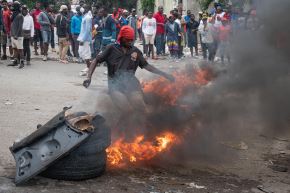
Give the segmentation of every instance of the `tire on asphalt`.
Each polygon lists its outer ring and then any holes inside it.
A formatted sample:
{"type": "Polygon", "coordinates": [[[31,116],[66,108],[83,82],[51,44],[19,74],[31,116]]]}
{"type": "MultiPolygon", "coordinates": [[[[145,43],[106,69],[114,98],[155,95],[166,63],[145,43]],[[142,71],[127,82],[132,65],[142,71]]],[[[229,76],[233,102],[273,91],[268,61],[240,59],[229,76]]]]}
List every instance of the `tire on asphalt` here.
{"type": "MultiPolygon", "coordinates": [[[[89,138],[72,151],[69,154],[57,161],[43,172],[39,175],[46,177],[55,179],[66,180],[83,180],[92,178],[97,177],[103,174],[106,168],[106,148],[110,145],[111,141],[111,137],[110,129],[105,124],[105,119],[98,115],[93,119],[92,123],[96,129],[94,131],[89,138]]],[[[82,113],[77,115],[79,116],[86,115],[82,113]]]]}
{"type": "Polygon", "coordinates": [[[68,180],[75,181],[84,180],[88,179],[95,178],[102,175],[105,172],[106,168],[106,151],[104,150],[94,155],[86,156],[74,156],[70,155],[64,158],[50,167],[48,169],[41,173],[41,176],[54,179],[63,180],[68,180]]]}

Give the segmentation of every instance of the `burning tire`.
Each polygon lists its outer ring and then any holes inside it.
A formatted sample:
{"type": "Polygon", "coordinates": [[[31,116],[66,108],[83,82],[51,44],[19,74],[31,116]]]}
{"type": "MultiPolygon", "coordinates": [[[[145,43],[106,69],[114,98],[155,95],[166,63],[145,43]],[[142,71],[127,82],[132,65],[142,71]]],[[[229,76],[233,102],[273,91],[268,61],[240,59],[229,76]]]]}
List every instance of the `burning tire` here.
{"type": "MultiPolygon", "coordinates": [[[[96,119],[92,122],[95,128],[96,128],[92,135],[87,140],[65,157],[61,159],[41,173],[42,176],[55,179],[64,180],[83,180],[97,177],[101,175],[105,172],[106,166],[107,157],[105,149],[110,145],[110,130],[104,123],[104,119],[100,116],[96,116],[96,119]]],[[[77,113],[76,116],[82,116],[87,114],[81,113],[77,113]]]]}

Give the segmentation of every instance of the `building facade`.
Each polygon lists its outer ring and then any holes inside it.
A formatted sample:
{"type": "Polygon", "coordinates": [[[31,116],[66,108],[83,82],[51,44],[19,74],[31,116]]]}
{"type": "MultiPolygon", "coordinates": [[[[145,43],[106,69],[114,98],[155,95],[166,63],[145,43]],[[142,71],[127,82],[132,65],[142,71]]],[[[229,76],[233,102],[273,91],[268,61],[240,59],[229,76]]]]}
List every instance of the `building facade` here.
{"type": "Polygon", "coordinates": [[[167,14],[169,14],[169,13],[172,9],[177,8],[181,11],[182,9],[182,13],[185,14],[187,10],[191,10],[196,16],[200,10],[201,10],[200,5],[198,2],[198,0],[155,0],[155,2],[156,10],[161,4],[164,8],[164,12],[167,14]]]}

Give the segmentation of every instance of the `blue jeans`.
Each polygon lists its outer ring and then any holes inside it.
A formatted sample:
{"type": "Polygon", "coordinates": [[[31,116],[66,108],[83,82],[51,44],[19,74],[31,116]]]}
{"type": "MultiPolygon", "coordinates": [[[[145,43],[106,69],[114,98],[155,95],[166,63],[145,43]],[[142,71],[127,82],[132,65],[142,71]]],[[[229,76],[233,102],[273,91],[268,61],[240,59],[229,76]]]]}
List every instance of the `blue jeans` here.
{"type": "Polygon", "coordinates": [[[94,41],[92,47],[93,45],[93,49],[92,56],[94,58],[98,55],[101,50],[102,40],[101,38],[96,38],[94,41]]]}
{"type": "Polygon", "coordinates": [[[42,39],[43,39],[43,43],[50,44],[51,42],[51,31],[41,31],[42,39]]]}
{"type": "Polygon", "coordinates": [[[155,41],[156,39],[156,51],[157,55],[164,54],[165,52],[164,47],[165,49],[165,41],[164,34],[156,34],[155,41]]]}

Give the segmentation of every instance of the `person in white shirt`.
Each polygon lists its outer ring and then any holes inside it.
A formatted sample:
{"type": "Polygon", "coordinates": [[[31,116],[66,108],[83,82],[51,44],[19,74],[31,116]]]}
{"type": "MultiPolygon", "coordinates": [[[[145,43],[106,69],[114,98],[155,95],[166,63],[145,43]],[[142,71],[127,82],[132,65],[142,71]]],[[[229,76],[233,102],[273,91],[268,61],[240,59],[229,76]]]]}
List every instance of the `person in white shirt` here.
{"type": "Polygon", "coordinates": [[[207,59],[212,62],[214,61],[215,54],[214,43],[214,36],[213,38],[214,29],[213,25],[215,20],[213,19],[215,18],[208,18],[206,14],[203,14],[202,19],[199,26],[199,31],[201,35],[201,44],[203,55],[204,60],[208,60],[207,59]],[[209,52],[209,56],[207,58],[207,52],[209,52]]]}
{"type": "Polygon", "coordinates": [[[145,53],[147,57],[150,57],[150,51],[152,54],[152,59],[156,59],[154,56],[154,50],[153,46],[156,34],[157,26],[156,20],[157,19],[153,18],[153,14],[152,11],[149,11],[148,13],[148,17],[144,18],[142,25],[142,31],[144,35],[145,43],[145,53]],[[149,47],[149,51],[148,49],[149,47]]]}
{"type": "Polygon", "coordinates": [[[24,36],[23,45],[23,51],[24,57],[26,60],[26,65],[30,65],[31,54],[30,47],[30,41],[34,36],[34,22],[32,16],[31,17],[29,13],[28,15],[28,9],[26,6],[22,6],[22,14],[24,18],[22,30],[23,30],[23,38],[24,36]]]}
{"type": "Polygon", "coordinates": [[[226,13],[222,10],[221,6],[217,6],[215,16],[214,14],[215,22],[214,26],[217,28],[221,26],[222,26],[222,21],[221,21],[225,14],[226,13]]]}

